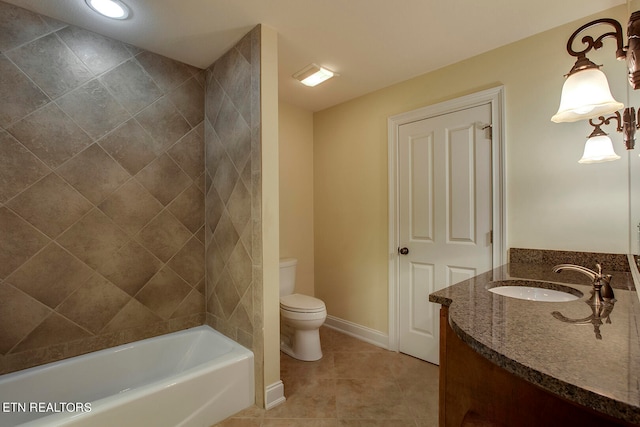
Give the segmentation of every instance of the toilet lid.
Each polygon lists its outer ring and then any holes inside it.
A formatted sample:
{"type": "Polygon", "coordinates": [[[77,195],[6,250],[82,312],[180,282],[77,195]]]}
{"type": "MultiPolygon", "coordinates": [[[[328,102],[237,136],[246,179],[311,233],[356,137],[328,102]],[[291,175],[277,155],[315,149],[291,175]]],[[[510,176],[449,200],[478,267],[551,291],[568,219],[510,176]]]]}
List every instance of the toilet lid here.
{"type": "Polygon", "coordinates": [[[324,302],[321,300],[310,296],[299,294],[293,294],[280,297],[280,307],[288,311],[301,312],[319,312],[326,309],[324,302]]]}

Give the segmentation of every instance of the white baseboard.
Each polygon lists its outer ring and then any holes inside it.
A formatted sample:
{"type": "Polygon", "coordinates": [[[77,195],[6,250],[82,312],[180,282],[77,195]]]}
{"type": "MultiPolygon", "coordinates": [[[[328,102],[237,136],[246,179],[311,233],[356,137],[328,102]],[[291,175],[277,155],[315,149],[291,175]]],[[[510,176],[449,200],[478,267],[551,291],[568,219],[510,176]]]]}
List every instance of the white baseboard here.
{"type": "Polygon", "coordinates": [[[284,403],[286,399],[284,395],[284,385],[282,381],[278,381],[274,383],[267,386],[265,390],[265,407],[267,410],[284,403]]]}
{"type": "Polygon", "coordinates": [[[385,349],[389,349],[389,336],[379,331],[360,325],[329,315],[328,315],[324,325],[331,328],[353,337],[385,349]]]}

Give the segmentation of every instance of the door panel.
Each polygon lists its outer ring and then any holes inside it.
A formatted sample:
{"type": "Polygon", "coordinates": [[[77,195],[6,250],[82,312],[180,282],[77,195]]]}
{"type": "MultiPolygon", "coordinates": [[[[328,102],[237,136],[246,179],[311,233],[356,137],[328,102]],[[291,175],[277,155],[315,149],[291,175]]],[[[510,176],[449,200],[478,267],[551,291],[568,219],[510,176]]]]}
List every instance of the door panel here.
{"type": "Polygon", "coordinates": [[[409,253],[399,258],[399,331],[398,342],[400,351],[433,363],[438,363],[439,318],[437,305],[428,302],[428,294],[492,268],[491,225],[491,142],[481,127],[491,123],[491,104],[487,104],[401,125],[398,130],[398,156],[399,244],[409,249],[409,253]]]}
{"type": "Polygon", "coordinates": [[[445,141],[447,148],[447,179],[446,183],[447,209],[447,237],[449,242],[474,243],[475,235],[475,185],[473,129],[476,124],[471,124],[458,129],[449,129],[445,141]]]}
{"type": "Polygon", "coordinates": [[[427,134],[418,134],[409,136],[411,168],[410,181],[411,213],[409,218],[410,224],[411,240],[418,241],[433,241],[434,231],[434,210],[433,154],[434,150],[433,145],[433,133],[427,134]]]}
{"type": "Polygon", "coordinates": [[[411,322],[410,327],[414,333],[431,335],[435,332],[430,329],[433,327],[432,313],[422,310],[420,299],[423,294],[433,288],[434,274],[434,266],[429,264],[411,263],[411,270],[410,297],[411,299],[411,314],[409,318],[411,322]]]}
{"type": "Polygon", "coordinates": [[[447,266],[447,282],[446,286],[452,285],[476,276],[479,272],[474,268],[470,268],[451,266],[447,266]]]}

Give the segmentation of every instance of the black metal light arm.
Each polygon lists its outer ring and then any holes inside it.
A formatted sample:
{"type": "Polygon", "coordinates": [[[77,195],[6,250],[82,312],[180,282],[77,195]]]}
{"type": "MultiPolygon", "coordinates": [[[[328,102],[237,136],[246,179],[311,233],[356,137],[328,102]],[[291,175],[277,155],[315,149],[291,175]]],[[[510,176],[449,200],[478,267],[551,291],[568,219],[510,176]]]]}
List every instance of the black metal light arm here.
{"type": "Polygon", "coordinates": [[[624,41],[621,24],[616,20],[609,18],[604,18],[592,21],[578,28],[570,37],[567,44],[567,50],[570,55],[579,58],[584,58],[589,51],[593,49],[596,50],[603,46],[603,40],[606,38],[612,37],[616,39],[617,46],[616,57],[618,60],[622,60],[626,58],[626,52],[623,45],[624,41]],[[600,25],[601,24],[607,24],[612,26],[615,31],[604,33],[594,40],[593,37],[587,35],[582,38],[582,41],[586,46],[585,50],[577,51],[572,48],[576,37],[584,30],[600,25]]]}
{"type": "Polygon", "coordinates": [[[598,117],[598,122],[594,122],[594,119],[590,119],[589,122],[594,128],[589,137],[601,136],[606,134],[600,127],[604,125],[609,125],[614,118],[617,122],[616,131],[623,133],[623,137],[627,151],[633,149],[635,145],[635,134],[636,130],[640,129],[640,111],[636,119],[636,113],[634,107],[625,108],[622,115],[617,111],[610,116],[606,118],[602,116],[598,117]]]}
{"type": "Polygon", "coordinates": [[[616,131],[621,132],[623,131],[622,119],[620,114],[617,110],[614,114],[608,117],[600,116],[596,119],[600,122],[596,123],[595,124],[594,119],[590,119],[589,122],[594,128],[594,130],[589,137],[599,136],[600,135],[606,134],[601,130],[601,126],[605,125],[609,125],[614,118],[617,122],[616,131]]]}
{"type": "Polygon", "coordinates": [[[625,145],[627,150],[631,150],[634,149],[635,143],[635,138],[634,138],[636,130],[640,129],[640,110],[639,113],[638,120],[636,120],[636,115],[634,107],[629,107],[624,109],[623,116],[623,137],[625,145]]]}

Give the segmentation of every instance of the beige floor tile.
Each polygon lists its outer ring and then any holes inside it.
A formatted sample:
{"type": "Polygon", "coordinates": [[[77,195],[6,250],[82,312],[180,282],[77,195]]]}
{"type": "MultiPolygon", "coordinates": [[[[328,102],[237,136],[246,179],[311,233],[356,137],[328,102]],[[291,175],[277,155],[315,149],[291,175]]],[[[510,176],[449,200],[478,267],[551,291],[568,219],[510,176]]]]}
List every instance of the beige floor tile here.
{"type": "Polygon", "coordinates": [[[339,420],[339,426],[342,427],[411,427],[416,426],[416,422],[411,419],[378,420],[372,420],[339,420]]]}
{"type": "Polygon", "coordinates": [[[370,379],[359,378],[355,379],[342,379],[336,380],[336,404],[339,419],[399,419],[412,418],[411,413],[405,401],[400,388],[393,379],[370,379]]]}
{"type": "Polygon", "coordinates": [[[393,378],[393,374],[388,362],[389,356],[396,353],[385,352],[387,353],[367,352],[334,352],[334,358],[335,372],[336,378],[348,379],[349,378],[371,378],[386,379],[393,378]]]}
{"type": "Polygon", "coordinates": [[[313,362],[304,362],[294,359],[283,353],[281,353],[281,378],[284,380],[294,377],[317,378],[335,378],[334,354],[325,352],[321,360],[313,362]]]}
{"type": "Polygon", "coordinates": [[[262,419],[240,418],[228,418],[222,422],[215,425],[215,426],[220,427],[261,427],[262,423],[262,419]]]}
{"type": "Polygon", "coordinates": [[[324,352],[340,351],[347,352],[382,352],[387,351],[376,346],[354,338],[326,327],[322,327],[320,331],[321,344],[324,352]]]}
{"type": "Polygon", "coordinates": [[[316,418],[336,418],[336,396],[323,386],[319,389],[323,389],[327,392],[317,394],[299,393],[287,396],[286,402],[266,412],[265,419],[276,418],[303,418],[307,419],[316,418]]]}
{"type": "Polygon", "coordinates": [[[339,427],[338,420],[334,418],[328,419],[265,419],[261,427],[339,427]]]}
{"type": "Polygon", "coordinates": [[[281,353],[281,378],[284,384],[286,401],[280,405],[267,411],[254,406],[220,423],[222,427],[412,427],[436,427],[438,419],[438,382],[439,370],[437,366],[403,354],[388,351],[326,327],[320,329],[323,359],[313,362],[303,362],[281,353]]]}
{"type": "Polygon", "coordinates": [[[259,419],[263,418],[266,411],[265,409],[257,407],[258,406],[254,405],[234,415],[234,418],[259,418],[259,419]]]}

